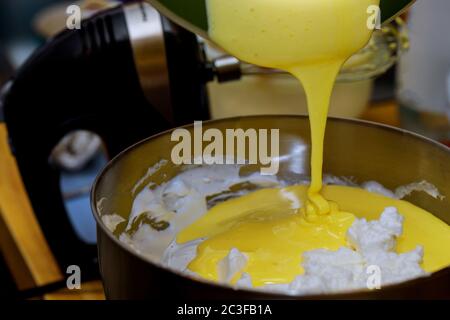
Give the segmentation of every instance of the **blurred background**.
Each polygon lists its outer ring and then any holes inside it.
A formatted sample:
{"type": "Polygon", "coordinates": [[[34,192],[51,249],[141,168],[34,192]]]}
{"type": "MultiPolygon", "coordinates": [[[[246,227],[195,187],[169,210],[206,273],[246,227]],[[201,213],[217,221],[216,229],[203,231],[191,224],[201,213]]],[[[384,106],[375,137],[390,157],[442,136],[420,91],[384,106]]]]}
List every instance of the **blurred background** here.
{"type": "MultiPolygon", "coordinates": [[[[73,2],[61,0],[1,0],[0,5],[0,86],[4,85],[14,74],[34,51],[41,46],[50,38],[65,28],[67,16],[66,9],[73,4],[79,5],[84,19],[101,10],[120,4],[118,1],[93,0],[73,2]]],[[[96,175],[107,161],[100,147],[101,141],[93,133],[80,131],[67,136],[62,143],[55,148],[54,155],[54,160],[61,170],[61,188],[65,202],[67,212],[77,235],[86,243],[95,244],[95,222],[90,211],[89,196],[90,187],[96,175]]],[[[0,260],[0,297],[13,297],[18,294],[21,284],[17,285],[14,275],[1,255],[0,260]]],[[[30,293],[32,297],[35,293],[30,293]]]]}
{"type": "MultiPolygon", "coordinates": [[[[347,63],[340,75],[334,91],[330,114],[334,116],[366,119],[412,130],[448,145],[450,140],[450,38],[445,35],[450,29],[450,21],[446,15],[450,12],[450,0],[428,0],[418,2],[402,17],[377,32],[369,45],[347,63]]],[[[100,10],[118,5],[123,1],[91,0],[72,2],[53,0],[1,0],[0,5],[0,85],[5,85],[10,78],[36,49],[65,27],[67,17],[66,8],[76,2],[82,9],[83,17],[87,18],[100,10]]],[[[208,84],[211,117],[216,118],[258,114],[306,114],[306,104],[304,94],[293,77],[274,71],[261,70],[252,66],[243,65],[246,75],[237,81],[226,83],[212,82],[208,84]]],[[[52,157],[55,164],[61,171],[61,186],[68,215],[78,237],[88,244],[95,244],[95,225],[89,205],[89,190],[96,175],[107,161],[99,137],[90,132],[80,131],[67,135],[54,150],[52,157]]],[[[0,257],[0,296],[6,297],[17,294],[18,286],[10,265],[2,258],[3,253],[0,257]]],[[[207,56],[211,61],[225,55],[218,49],[205,43],[207,56]]],[[[94,285],[92,291],[87,293],[90,298],[102,298],[101,287],[94,285]]],[[[5,183],[0,172],[0,185],[5,183]]],[[[0,163],[7,156],[0,154],[0,163]]],[[[66,299],[69,294],[61,293],[66,299]]],[[[7,246],[1,245],[3,251],[7,246]]]]}

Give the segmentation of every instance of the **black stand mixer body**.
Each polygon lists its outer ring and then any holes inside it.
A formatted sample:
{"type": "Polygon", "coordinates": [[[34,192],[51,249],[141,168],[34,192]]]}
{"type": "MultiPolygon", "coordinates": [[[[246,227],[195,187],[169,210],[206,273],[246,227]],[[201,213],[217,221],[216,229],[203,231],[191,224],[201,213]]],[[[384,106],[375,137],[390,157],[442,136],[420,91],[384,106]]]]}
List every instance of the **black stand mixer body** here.
{"type": "Polygon", "coordinates": [[[65,134],[82,129],[97,133],[102,138],[109,157],[113,156],[139,140],[172,127],[208,118],[208,103],[205,84],[208,78],[202,49],[195,36],[158,15],[149,5],[137,3],[105,11],[83,22],[80,30],[67,30],[52,39],[32,56],[3,90],[2,105],[12,151],[15,156],[35,213],[62,271],[70,265],[79,265],[83,273],[83,279],[98,275],[96,246],[83,243],[75,233],[66,213],[60,187],[60,171],[48,162],[52,150],[65,134]],[[158,68],[165,65],[167,70],[158,70],[152,75],[152,65],[158,68]],[[145,57],[141,56],[145,51],[145,44],[150,54],[145,57]],[[151,24],[157,28],[150,31],[151,24]],[[162,78],[161,73],[168,72],[162,78]],[[146,39],[147,34],[153,39],[146,39]]]}

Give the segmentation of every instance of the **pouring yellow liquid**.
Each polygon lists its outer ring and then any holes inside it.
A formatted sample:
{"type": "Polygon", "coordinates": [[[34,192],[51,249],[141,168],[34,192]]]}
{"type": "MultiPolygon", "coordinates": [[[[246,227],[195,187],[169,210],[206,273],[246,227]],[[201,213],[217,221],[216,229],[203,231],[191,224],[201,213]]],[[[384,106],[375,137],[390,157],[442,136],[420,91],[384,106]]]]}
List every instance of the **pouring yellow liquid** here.
{"type": "Polygon", "coordinates": [[[426,271],[432,272],[450,265],[450,252],[442,244],[450,244],[450,227],[429,213],[407,202],[388,198],[355,188],[336,186],[322,186],[323,144],[330,97],[335,80],[343,63],[367,43],[372,33],[368,26],[369,15],[366,10],[372,5],[379,5],[378,0],[207,0],[210,30],[209,34],[213,40],[239,59],[261,66],[288,71],[301,81],[307,96],[312,139],[311,162],[311,183],[309,187],[297,186],[281,189],[268,189],[255,192],[242,197],[224,202],[214,207],[204,216],[179,234],[177,241],[181,243],[201,238],[207,238],[198,248],[197,256],[187,268],[208,279],[218,280],[217,263],[224,258],[232,248],[237,248],[249,258],[244,271],[251,275],[254,286],[276,283],[288,283],[304,271],[301,265],[303,252],[320,248],[335,250],[346,245],[346,232],[357,216],[376,220],[385,207],[395,206],[405,218],[403,235],[398,239],[397,252],[406,252],[422,244],[425,254],[422,266],[426,271]]]}

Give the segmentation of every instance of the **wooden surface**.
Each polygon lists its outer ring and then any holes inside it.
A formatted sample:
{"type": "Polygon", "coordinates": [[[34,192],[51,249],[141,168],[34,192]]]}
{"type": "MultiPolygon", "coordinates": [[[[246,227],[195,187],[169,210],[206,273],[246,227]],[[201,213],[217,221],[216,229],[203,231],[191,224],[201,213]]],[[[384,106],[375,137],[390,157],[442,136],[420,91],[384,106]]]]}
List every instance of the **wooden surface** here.
{"type": "MultiPolygon", "coordinates": [[[[35,217],[23,184],[14,158],[11,154],[7,141],[7,133],[4,124],[0,124],[0,249],[19,289],[27,289],[52,283],[64,279],[52,254],[35,217]]],[[[63,290],[53,294],[46,295],[44,299],[104,299],[103,289],[100,282],[83,284],[81,290],[63,290]]]]}
{"type": "Polygon", "coordinates": [[[398,106],[394,102],[390,101],[389,102],[385,102],[373,105],[365,111],[361,118],[365,120],[381,123],[397,127],[401,126],[400,125],[400,119],[398,106]]]}
{"type": "MultiPolygon", "coordinates": [[[[14,157],[10,153],[7,141],[6,127],[0,123],[0,247],[7,263],[19,288],[24,289],[51,283],[64,278],[59,269],[44,237],[39,227],[26,194],[14,157]]],[[[104,299],[103,289],[100,281],[83,283],[81,290],[61,290],[44,296],[43,299],[56,300],[93,300],[104,299]]],[[[369,108],[362,118],[367,120],[384,123],[395,126],[399,125],[398,111],[396,105],[392,102],[373,106],[369,108]]]]}
{"type": "Polygon", "coordinates": [[[62,279],[62,276],[45,239],[39,227],[27,196],[14,158],[11,154],[7,141],[7,135],[5,126],[0,123],[0,241],[0,245],[6,261],[9,266],[15,266],[11,270],[19,289],[25,289],[54,282],[62,279]]]}
{"type": "Polygon", "coordinates": [[[44,297],[45,300],[104,300],[105,298],[103,288],[101,281],[93,281],[86,283],[82,283],[80,290],[70,290],[66,289],[57,291],[46,295],[44,297]]]}

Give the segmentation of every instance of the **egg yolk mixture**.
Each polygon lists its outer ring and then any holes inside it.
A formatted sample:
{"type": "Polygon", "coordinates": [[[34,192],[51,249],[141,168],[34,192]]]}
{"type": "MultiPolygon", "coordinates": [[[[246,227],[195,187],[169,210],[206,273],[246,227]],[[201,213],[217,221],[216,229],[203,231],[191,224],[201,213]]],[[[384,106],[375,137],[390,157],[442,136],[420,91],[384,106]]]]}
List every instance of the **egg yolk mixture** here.
{"type": "MultiPolygon", "coordinates": [[[[369,15],[366,10],[372,5],[379,5],[379,0],[207,0],[210,34],[213,40],[239,59],[265,67],[281,69],[291,73],[302,82],[307,96],[312,138],[311,163],[311,186],[293,186],[285,188],[259,190],[244,196],[218,204],[193,224],[178,234],[177,243],[184,243],[197,239],[207,239],[198,246],[196,258],[187,267],[208,280],[218,280],[218,262],[225,258],[232,248],[236,248],[247,256],[248,262],[243,271],[251,275],[254,287],[277,283],[290,283],[297,275],[302,274],[302,253],[320,248],[334,250],[347,245],[346,232],[358,216],[376,220],[385,207],[396,207],[404,218],[404,231],[397,244],[397,253],[406,252],[422,244],[425,253],[422,267],[430,273],[450,265],[450,252],[443,244],[450,244],[450,227],[430,213],[407,202],[386,197],[357,188],[338,186],[322,186],[322,171],[323,145],[329,102],[335,80],[343,63],[367,43],[372,33],[368,26],[369,15]]],[[[233,282],[237,281],[241,274],[237,274],[233,282]]]]}

